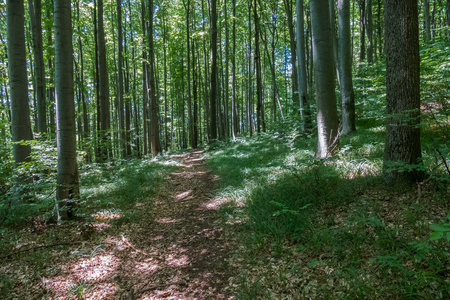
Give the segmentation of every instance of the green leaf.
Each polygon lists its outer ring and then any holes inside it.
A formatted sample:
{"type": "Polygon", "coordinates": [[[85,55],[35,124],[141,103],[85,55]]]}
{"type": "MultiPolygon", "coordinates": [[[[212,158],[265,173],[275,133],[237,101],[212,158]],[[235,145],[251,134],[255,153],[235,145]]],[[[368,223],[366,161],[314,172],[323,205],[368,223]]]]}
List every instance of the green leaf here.
{"type": "Polygon", "coordinates": [[[438,231],[434,231],[436,232],[431,233],[430,238],[431,241],[438,240],[442,238],[443,236],[443,232],[438,231]]]}
{"type": "Polygon", "coordinates": [[[310,261],[307,265],[310,267],[313,267],[317,265],[321,264],[321,261],[315,260],[310,261]]]}
{"type": "Polygon", "coordinates": [[[444,232],[448,232],[450,231],[450,227],[449,224],[433,224],[429,226],[431,227],[430,228],[435,231],[444,232]]]}

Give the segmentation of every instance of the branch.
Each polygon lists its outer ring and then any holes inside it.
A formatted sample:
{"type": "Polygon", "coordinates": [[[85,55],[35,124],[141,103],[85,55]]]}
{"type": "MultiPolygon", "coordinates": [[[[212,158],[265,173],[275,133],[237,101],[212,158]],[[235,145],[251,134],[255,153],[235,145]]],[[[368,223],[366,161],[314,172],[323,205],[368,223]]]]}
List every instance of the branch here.
{"type": "Polygon", "coordinates": [[[6,255],[0,257],[0,260],[2,260],[21,253],[39,249],[55,247],[56,246],[63,246],[72,245],[83,244],[84,242],[79,241],[77,242],[67,242],[57,243],[46,245],[42,245],[25,249],[19,250],[6,255]]]}

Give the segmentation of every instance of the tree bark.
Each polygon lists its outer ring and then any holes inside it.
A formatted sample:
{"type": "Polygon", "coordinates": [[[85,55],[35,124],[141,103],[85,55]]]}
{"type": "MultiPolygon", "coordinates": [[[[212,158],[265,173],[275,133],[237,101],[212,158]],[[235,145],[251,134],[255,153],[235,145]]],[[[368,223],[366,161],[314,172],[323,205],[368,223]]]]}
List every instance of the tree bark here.
{"type": "Polygon", "coordinates": [[[366,59],[366,55],[365,38],[366,23],[365,16],[365,0],[358,0],[360,15],[360,60],[363,61],[366,59]]]}
{"type": "Polygon", "coordinates": [[[367,36],[368,40],[367,51],[367,62],[370,64],[374,63],[373,62],[373,28],[372,7],[372,0],[367,0],[366,16],[367,36]]]}
{"type": "Polygon", "coordinates": [[[217,125],[216,106],[217,92],[218,94],[217,83],[217,15],[216,0],[211,0],[211,61],[210,98],[210,102],[211,134],[211,140],[217,139],[217,125]]]}
{"type": "Polygon", "coordinates": [[[287,17],[287,21],[289,36],[289,42],[291,53],[291,59],[292,71],[291,75],[292,85],[292,100],[294,104],[299,103],[298,96],[298,92],[297,65],[296,60],[297,58],[296,49],[295,32],[293,18],[293,7],[292,0],[283,0],[287,17]]]}
{"type": "Polygon", "coordinates": [[[297,53],[298,69],[297,67],[298,75],[298,86],[300,102],[300,112],[301,126],[303,133],[309,125],[309,119],[310,115],[308,107],[307,108],[308,102],[307,79],[306,70],[307,66],[306,65],[305,49],[304,24],[304,17],[303,0],[296,0],[297,22],[297,53]]]}
{"type": "Polygon", "coordinates": [[[71,0],[54,0],[54,17],[55,39],[55,80],[57,111],[57,144],[58,160],[56,196],[58,212],[58,220],[63,220],[72,219],[74,211],[72,210],[75,205],[74,201],[79,197],[79,188],[76,147],[75,122],[75,110],[73,80],[73,54],[72,39],[71,4],[71,0]]]}
{"type": "Polygon", "coordinates": [[[424,11],[424,36],[425,42],[429,42],[431,39],[431,32],[430,15],[429,0],[425,0],[423,1],[424,11]]]}
{"type": "Polygon", "coordinates": [[[106,54],[106,49],[103,14],[103,0],[98,0],[98,45],[99,67],[99,93],[100,115],[100,146],[99,161],[104,162],[107,160],[110,146],[109,147],[110,133],[110,112],[109,89],[106,54]]]}
{"type": "Polygon", "coordinates": [[[36,87],[37,109],[37,129],[42,139],[47,133],[46,104],[46,94],[45,73],[43,53],[43,40],[42,29],[41,6],[41,0],[28,0],[29,12],[32,28],[33,50],[35,66],[36,87]]]}
{"type": "Polygon", "coordinates": [[[338,14],[339,36],[339,40],[338,44],[339,54],[338,56],[340,61],[339,63],[341,100],[342,106],[342,128],[343,134],[349,134],[356,131],[355,119],[355,103],[352,78],[352,66],[351,43],[350,20],[350,0],[338,0],[338,14]]]}
{"type": "Polygon", "coordinates": [[[416,0],[386,0],[384,13],[385,27],[386,78],[386,112],[388,117],[386,121],[386,137],[384,159],[384,170],[386,182],[390,184],[419,182],[422,178],[421,165],[420,120],[420,72],[418,10],[418,4],[416,0]],[[414,167],[411,171],[403,172],[408,165],[414,167]]]}
{"type": "Polygon", "coordinates": [[[18,173],[22,164],[31,161],[30,155],[31,153],[31,146],[25,142],[32,139],[30,116],[30,112],[28,102],[28,85],[25,44],[24,25],[25,20],[24,15],[24,5],[23,0],[7,0],[6,4],[7,24],[8,64],[8,74],[10,90],[11,106],[11,130],[12,135],[14,168],[17,174],[16,182],[18,189],[18,196],[21,201],[26,197],[26,190],[20,186],[30,182],[30,177],[25,174],[18,173]]]}
{"type": "Polygon", "coordinates": [[[335,154],[339,148],[339,141],[338,122],[335,91],[335,83],[334,79],[335,69],[329,66],[334,66],[334,59],[332,46],[332,35],[329,14],[329,5],[328,0],[316,0],[310,2],[314,54],[313,52],[314,60],[315,84],[317,109],[318,142],[316,157],[323,158],[331,156],[335,154]]]}
{"type": "Polygon", "coordinates": [[[161,148],[159,134],[158,109],[158,103],[156,95],[155,72],[155,57],[153,41],[153,29],[154,15],[153,0],[149,0],[149,30],[148,34],[149,42],[149,56],[150,60],[149,69],[150,100],[151,106],[151,145],[152,155],[155,156],[161,153],[161,148]]]}

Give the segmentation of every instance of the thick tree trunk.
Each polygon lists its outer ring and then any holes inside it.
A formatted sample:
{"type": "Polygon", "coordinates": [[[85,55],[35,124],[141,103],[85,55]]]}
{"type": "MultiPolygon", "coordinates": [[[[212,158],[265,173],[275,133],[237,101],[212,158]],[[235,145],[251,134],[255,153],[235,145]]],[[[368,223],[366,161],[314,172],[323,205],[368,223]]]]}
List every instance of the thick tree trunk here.
{"type": "Polygon", "coordinates": [[[348,134],[353,132],[356,130],[355,121],[355,103],[352,78],[352,66],[351,43],[350,20],[350,0],[338,0],[338,14],[339,36],[338,49],[339,47],[340,84],[342,111],[342,128],[343,134],[348,134]]]}
{"type": "Polygon", "coordinates": [[[390,184],[410,182],[410,183],[419,182],[423,176],[420,170],[421,160],[420,125],[420,72],[418,10],[418,4],[416,0],[386,0],[384,13],[385,25],[386,78],[386,113],[388,117],[386,121],[386,137],[384,159],[385,180],[390,184]],[[404,172],[407,166],[414,167],[411,171],[404,172]]]}
{"type": "Polygon", "coordinates": [[[339,148],[339,141],[338,122],[335,91],[335,83],[334,78],[335,70],[329,66],[334,66],[334,61],[332,45],[332,38],[329,14],[329,5],[328,0],[315,0],[310,3],[312,28],[314,51],[314,60],[315,82],[317,110],[318,142],[316,156],[322,158],[334,155],[339,148]]]}
{"type": "Polygon", "coordinates": [[[73,212],[74,202],[79,196],[79,186],[77,164],[75,127],[75,111],[73,81],[73,58],[72,35],[71,12],[71,0],[54,0],[55,53],[55,79],[57,111],[57,143],[58,159],[57,182],[56,198],[59,215],[58,220],[65,220],[73,217],[73,212]]]}
{"type": "MultiPolygon", "coordinates": [[[[11,125],[13,148],[14,169],[18,171],[23,163],[30,162],[31,146],[25,142],[32,139],[30,116],[30,112],[28,102],[28,83],[26,61],[26,57],[24,27],[24,5],[23,0],[8,0],[6,3],[7,25],[8,61],[8,74],[10,90],[11,104],[11,125]]],[[[17,185],[26,184],[30,182],[30,177],[25,174],[17,174],[17,185]]],[[[21,198],[26,197],[26,190],[19,186],[18,195],[21,198]]]]}

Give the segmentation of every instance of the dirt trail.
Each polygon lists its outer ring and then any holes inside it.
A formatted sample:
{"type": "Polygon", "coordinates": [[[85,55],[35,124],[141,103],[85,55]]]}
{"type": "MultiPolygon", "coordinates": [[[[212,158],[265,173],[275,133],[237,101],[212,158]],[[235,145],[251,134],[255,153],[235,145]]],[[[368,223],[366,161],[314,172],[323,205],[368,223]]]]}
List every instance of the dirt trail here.
{"type": "Polygon", "coordinates": [[[157,200],[152,211],[153,217],[155,222],[142,231],[135,233],[142,238],[136,237],[132,239],[137,241],[134,245],[129,244],[134,251],[136,258],[123,256],[131,253],[122,252],[120,256],[122,261],[120,274],[123,278],[122,291],[128,286],[128,293],[133,290],[133,297],[126,296],[126,292],[122,292],[122,298],[145,299],[226,299],[231,298],[225,288],[232,273],[227,263],[229,245],[222,230],[220,216],[217,211],[218,205],[212,196],[213,177],[201,157],[203,151],[194,151],[180,155],[175,156],[182,164],[181,170],[170,174],[167,179],[169,188],[168,195],[157,200]]]}

